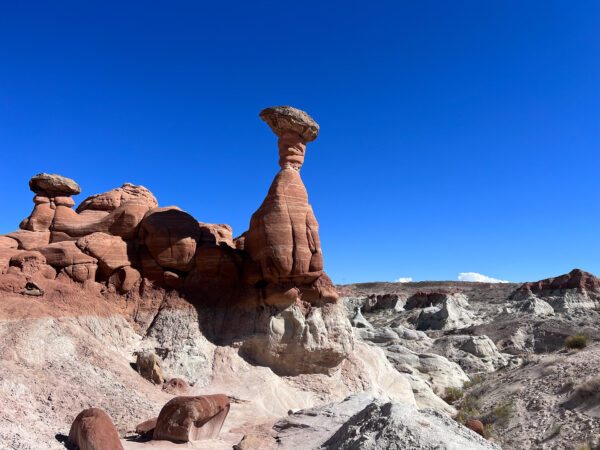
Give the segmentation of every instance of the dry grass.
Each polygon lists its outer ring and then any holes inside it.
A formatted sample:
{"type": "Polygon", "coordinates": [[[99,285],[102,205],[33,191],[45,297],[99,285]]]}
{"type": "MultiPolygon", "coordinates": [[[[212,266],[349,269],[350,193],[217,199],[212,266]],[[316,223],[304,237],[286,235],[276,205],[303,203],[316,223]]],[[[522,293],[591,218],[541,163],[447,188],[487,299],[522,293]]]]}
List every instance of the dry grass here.
{"type": "Polygon", "coordinates": [[[589,343],[589,337],[586,335],[574,335],[566,338],[564,346],[568,349],[581,349],[586,347],[589,343]]]}

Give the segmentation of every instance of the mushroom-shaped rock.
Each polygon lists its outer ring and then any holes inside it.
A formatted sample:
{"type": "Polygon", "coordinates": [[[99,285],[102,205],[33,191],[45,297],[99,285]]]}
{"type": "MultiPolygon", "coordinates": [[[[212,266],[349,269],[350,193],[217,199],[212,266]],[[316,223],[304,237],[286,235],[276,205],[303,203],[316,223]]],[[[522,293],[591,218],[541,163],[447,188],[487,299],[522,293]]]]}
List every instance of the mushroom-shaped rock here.
{"type": "Polygon", "coordinates": [[[139,236],[141,241],[145,244],[154,260],[162,267],[187,272],[193,268],[196,249],[198,240],[201,234],[199,223],[192,216],[176,207],[154,208],[145,215],[140,225],[139,236]]]}
{"type": "Polygon", "coordinates": [[[267,108],[260,113],[260,117],[269,125],[274,133],[279,137],[278,142],[279,154],[280,158],[279,163],[280,167],[285,168],[291,168],[299,171],[304,161],[306,149],[306,143],[312,141],[317,137],[319,128],[315,121],[305,112],[288,106],[279,107],[267,108]]]}
{"type": "MultiPolygon", "coordinates": [[[[290,107],[276,107],[263,110],[261,116],[279,137],[280,171],[276,176],[262,205],[252,216],[249,229],[244,235],[243,247],[254,261],[260,265],[260,274],[262,278],[251,283],[261,286],[270,285],[269,289],[275,293],[281,291],[272,287],[281,286],[286,293],[297,286],[302,293],[302,298],[311,301],[335,301],[337,297],[332,282],[324,275],[322,257],[318,232],[318,224],[308,200],[308,195],[298,172],[304,160],[305,143],[316,138],[319,126],[305,113],[290,107]]],[[[282,295],[271,295],[273,302],[266,298],[267,303],[281,303],[282,295]]]]}
{"type": "Polygon", "coordinates": [[[164,380],[163,376],[162,371],[160,360],[157,355],[149,352],[142,352],[138,353],[136,361],[136,367],[141,376],[154,383],[155,384],[162,384],[164,380]]]}
{"type": "Polygon", "coordinates": [[[76,418],[71,427],[68,438],[68,442],[76,446],[81,450],[123,450],[118,433],[110,417],[103,411],[97,408],[92,408],[82,411],[76,418]]]}
{"type": "Polygon", "coordinates": [[[310,142],[315,140],[319,131],[319,126],[310,115],[303,111],[290,106],[276,106],[263,109],[259,115],[260,118],[265,121],[276,135],[280,137],[287,132],[293,132],[300,136],[306,142],[310,142]]]}
{"type": "Polygon", "coordinates": [[[166,440],[187,442],[194,440],[217,438],[230,408],[229,398],[221,393],[216,395],[175,397],[166,404],[160,412],[153,435],[154,440],[166,440]]]}
{"type": "Polygon", "coordinates": [[[55,174],[41,173],[31,178],[29,182],[30,189],[35,193],[45,195],[45,194],[60,195],[67,195],[67,196],[80,194],[81,190],[80,187],[74,180],[55,174]]]}
{"type": "Polygon", "coordinates": [[[158,207],[158,203],[152,192],[143,186],[137,186],[130,183],[124,183],[122,187],[113,189],[103,193],[93,195],[84,200],[77,208],[75,212],[80,213],[86,211],[103,211],[110,212],[125,204],[132,203],[145,206],[149,209],[158,207]]]}

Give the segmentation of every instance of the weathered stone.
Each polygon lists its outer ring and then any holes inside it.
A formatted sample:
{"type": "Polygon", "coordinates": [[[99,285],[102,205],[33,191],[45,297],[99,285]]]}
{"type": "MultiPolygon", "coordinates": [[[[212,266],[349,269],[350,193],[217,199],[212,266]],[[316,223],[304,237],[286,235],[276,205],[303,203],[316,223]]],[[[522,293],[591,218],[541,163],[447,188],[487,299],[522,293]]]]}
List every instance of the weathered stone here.
{"type": "Polygon", "coordinates": [[[136,283],[140,280],[141,276],[139,271],[130,266],[124,266],[114,272],[109,278],[109,283],[113,285],[117,288],[120,293],[126,293],[132,290],[136,283]]]}
{"type": "Polygon", "coordinates": [[[82,252],[73,241],[65,241],[38,247],[37,251],[41,253],[46,259],[47,263],[55,267],[64,267],[77,264],[90,263],[96,264],[97,260],[94,258],[82,252]]]}
{"type": "Polygon", "coordinates": [[[257,333],[247,338],[240,349],[243,354],[259,364],[268,366],[277,373],[284,375],[297,375],[303,373],[330,373],[339,366],[352,350],[354,342],[350,326],[343,311],[343,307],[340,303],[326,304],[321,307],[303,310],[301,304],[296,303],[278,312],[266,312],[265,321],[256,331],[257,333]]]}
{"type": "Polygon", "coordinates": [[[168,440],[178,442],[217,438],[230,408],[230,403],[227,395],[218,394],[214,395],[187,397],[175,397],[166,404],[160,412],[153,435],[154,440],[168,440]]]}
{"type": "Polygon", "coordinates": [[[361,308],[356,306],[354,315],[350,322],[353,327],[360,328],[371,329],[374,327],[367,321],[369,320],[365,319],[361,312],[361,308]]]}
{"type": "Polygon", "coordinates": [[[47,245],[50,241],[50,231],[42,231],[38,232],[25,230],[18,230],[4,235],[17,241],[19,249],[28,250],[33,250],[41,246],[47,245]]]}
{"type": "Polygon", "coordinates": [[[8,248],[17,249],[18,247],[18,243],[15,239],[5,236],[0,236],[0,248],[8,248]]]}
{"type": "Polygon", "coordinates": [[[71,427],[68,438],[68,442],[76,446],[81,450],[123,450],[118,433],[110,417],[100,409],[92,408],[82,411],[76,418],[71,427]]]}
{"type": "Polygon", "coordinates": [[[418,317],[417,324],[417,329],[422,330],[443,330],[460,329],[472,325],[474,321],[474,317],[472,313],[466,309],[468,305],[466,297],[462,294],[457,294],[453,295],[447,295],[444,299],[438,306],[434,306],[423,309],[418,317]]]}
{"type": "Polygon", "coordinates": [[[363,393],[352,395],[341,402],[298,411],[278,421],[273,427],[277,434],[275,438],[279,448],[298,448],[359,449],[369,450],[384,449],[438,449],[501,450],[498,446],[489,442],[468,430],[445,414],[435,409],[418,410],[414,407],[403,403],[389,402],[376,399],[369,395],[363,393]]]}
{"type": "Polygon", "coordinates": [[[145,215],[140,225],[139,238],[145,244],[153,258],[161,267],[173,269],[184,272],[190,271],[194,265],[194,255],[201,232],[199,223],[190,215],[175,207],[154,208],[145,215]]]}
{"type": "Polygon", "coordinates": [[[160,360],[157,355],[147,352],[142,352],[137,354],[136,365],[136,369],[141,376],[155,384],[162,385],[164,379],[160,360]]]}
{"type": "Polygon", "coordinates": [[[105,211],[109,212],[113,211],[119,207],[131,203],[141,205],[145,207],[149,210],[158,207],[158,202],[152,193],[143,186],[137,186],[130,183],[125,183],[121,187],[102,193],[93,195],[84,200],[77,208],[75,212],[80,213],[84,211],[105,211]]]}
{"type": "Polygon", "coordinates": [[[75,281],[82,283],[89,280],[93,281],[96,277],[96,273],[98,267],[96,263],[79,263],[64,267],[61,271],[67,275],[75,281]]]}
{"type": "Polygon", "coordinates": [[[76,195],[80,193],[81,189],[77,183],[73,180],[56,174],[41,173],[31,178],[29,182],[30,189],[37,194],[46,195],[47,192],[55,195],[76,195]]]}
{"type": "Polygon", "coordinates": [[[49,203],[42,203],[36,205],[29,218],[26,219],[23,223],[23,229],[31,231],[48,231],[53,221],[55,213],[55,207],[49,203]]]}
{"type": "Polygon", "coordinates": [[[466,427],[475,432],[481,436],[485,438],[485,434],[484,427],[482,422],[478,420],[469,420],[469,421],[465,423],[465,427],[466,427]]]}
{"type": "Polygon", "coordinates": [[[181,395],[185,394],[189,391],[189,387],[188,383],[184,380],[180,378],[172,378],[163,386],[163,390],[173,395],[181,395]]]}
{"type": "Polygon", "coordinates": [[[142,438],[151,439],[153,438],[154,428],[155,430],[158,418],[156,417],[145,421],[137,425],[135,429],[135,433],[141,436],[142,438]]]}
{"type": "Polygon", "coordinates": [[[101,273],[106,276],[111,275],[116,270],[122,267],[131,265],[128,247],[127,243],[120,237],[109,235],[105,233],[97,232],[80,238],[76,243],[77,247],[82,251],[98,260],[98,266],[101,273]]]}
{"type": "Polygon", "coordinates": [[[288,106],[277,106],[263,109],[259,115],[261,119],[265,121],[276,135],[280,137],[287,132],[292,132],[300,136],[306,142],[310,142],[315,140],[319,131],[319,125],[304,111],[288,106]]]}

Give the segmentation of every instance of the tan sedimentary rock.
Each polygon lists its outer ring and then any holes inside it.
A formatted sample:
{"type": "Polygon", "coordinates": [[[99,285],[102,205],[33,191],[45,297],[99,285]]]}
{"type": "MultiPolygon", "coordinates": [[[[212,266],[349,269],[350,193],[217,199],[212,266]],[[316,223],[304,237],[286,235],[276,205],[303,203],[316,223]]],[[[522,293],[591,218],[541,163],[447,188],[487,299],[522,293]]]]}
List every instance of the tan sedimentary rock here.
{"type": "Polygon", "coordinates": [[[136,364],[136,368],[140,375],[155,384],[162,384],[164,380],[161,364],[160,360],[157,355],[149,352],[142,352],[137,355],[136,364]]]}

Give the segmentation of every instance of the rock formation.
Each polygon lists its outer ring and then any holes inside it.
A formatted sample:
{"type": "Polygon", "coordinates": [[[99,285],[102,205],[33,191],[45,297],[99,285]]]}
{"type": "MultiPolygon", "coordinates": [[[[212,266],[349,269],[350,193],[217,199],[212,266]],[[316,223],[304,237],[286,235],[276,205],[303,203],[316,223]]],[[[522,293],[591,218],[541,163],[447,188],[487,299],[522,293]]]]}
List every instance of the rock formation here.
{"type": "Polygon", "coordinates": [[[365,394],[357,394],[347,398],[342,402],[298,411],[274,424],[278,448],[284,448],[379,449],[436,449],[440,448],[453,449],[501,449],[498,446],[487,441],[438,411],[432,409],[418,410],[405,404],[381,401],[365,394]]]}
{"type": "MultiPolygon", "coordinates": [[[[91,287],[100,282],[116,303],[125,303],[136,321],[142,322],[155,315],[160,304],[140,300],[152,290],[159,296],[173,298],[170,304],[161,305],[167,311],[174,304],[187,304],[203,310],[201,317],[203,332],[208,338],[222,343],[241,342],[240,351],[246,358],[285,374],[312,372],[326,373],[338,366],[352,349],[353,337],[333,284],[324,271],[317,224],[299,173],[304,160],[307,143],[316,139],[319,127],[309,114],[291,107],[276,107],[263,110],[260,115],[277,135],[281,169],[275,178],[264,202],[251,218],[249,230],[234,240],[229,225],[202,223],[176,206],[160,207],[153,194],[146,187],[125,183],[122,187],[88,197],[74,210],[75,203],[71,196],[82,191],[75,181],[58,175],[38,174],[30,180],[30,187],[35,192],[33,213],[20,224],[21,230],[0,236],[0,272],[17,276],[20,291],[27,281],[54,280],[70,281],[91,287]]],[[[12,281],[10,290],[18,288],[12,281]]]]}
{"type": "Polygon", "coordinates": [[[136,365],[136,369],[141,376],[155,384],[162,385],[164,380],[162,370],[160,359],[155,354],[148,352],[142,352],[137,354],[136,365]]]}
{"type": "Polygon", "coordinates": [[[177,442],[186,442],[194,440],[217,438],[230,409],[230,403],[227,395],[214,395],[187,397],[175,397],[163,407],[158,417],[153,433],[153,440],[169,440],[177,442]]]}
{"type": "Polygon", "coordinates": [[[484,427],[482,422],[478,420],[469,420],[469,421],[465,423],[465,426],[476,433],[485,438],[485,436],[484,427]]]}
{"type": "Polygon", "coordinates": [[[111,419],[103,410],[96,408],[91,408],[83,411],[77,416],[72,425],[68,437],[68,442],[75,446],[81,450],[123,450],[118,433],[111,419]]]}
{"type": "MultiPolygon", "coordinates": [[[[538,299],[545,301],[554,309],[588,308],[595,309],[600,306],[600,279],[592,274],[579,269],[573,269],[571,272],[557,277],[545,279],[535,282],[526,282],[516,290],[512,296],[512,300],[523,301],[527,301],[538,299]]],[[[552,314],[552,311],[543,305],[533,305],[524,307],[537,311],[542,311],[543,314],[552,314]]]]}

